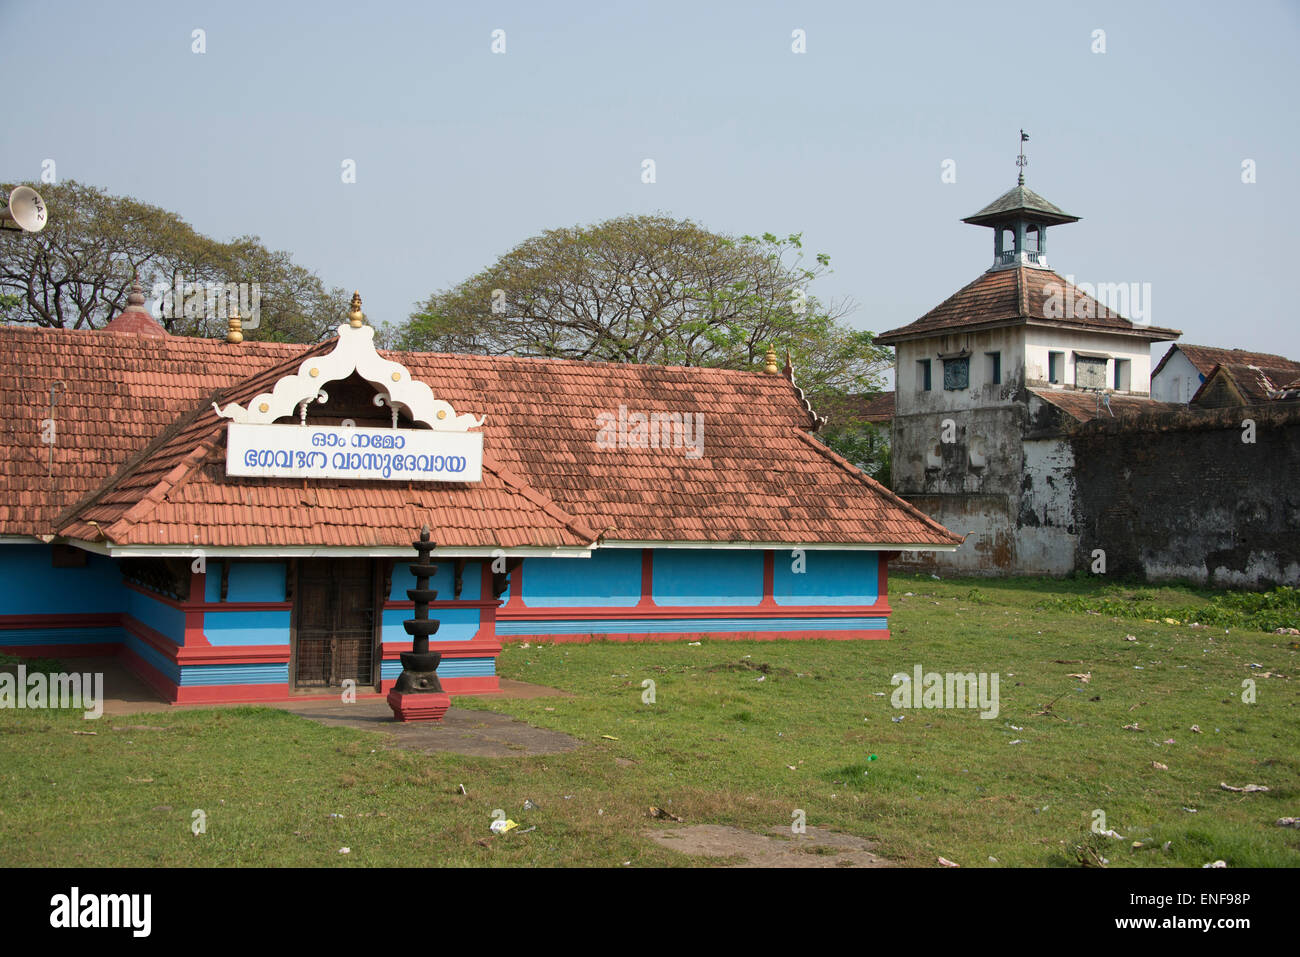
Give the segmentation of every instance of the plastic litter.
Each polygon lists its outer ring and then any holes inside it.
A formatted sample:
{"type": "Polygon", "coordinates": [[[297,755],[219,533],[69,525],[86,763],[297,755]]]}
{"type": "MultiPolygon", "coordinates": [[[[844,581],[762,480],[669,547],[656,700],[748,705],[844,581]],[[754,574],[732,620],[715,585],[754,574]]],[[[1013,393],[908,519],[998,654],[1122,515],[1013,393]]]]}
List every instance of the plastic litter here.
{"type": "Polygon", "coordinates": [[[489,826],[491,831],[496,834],[503,834],[514,828],[518,827],[518,824],[512,820],[506,820],[494,819],[489,826]]]}

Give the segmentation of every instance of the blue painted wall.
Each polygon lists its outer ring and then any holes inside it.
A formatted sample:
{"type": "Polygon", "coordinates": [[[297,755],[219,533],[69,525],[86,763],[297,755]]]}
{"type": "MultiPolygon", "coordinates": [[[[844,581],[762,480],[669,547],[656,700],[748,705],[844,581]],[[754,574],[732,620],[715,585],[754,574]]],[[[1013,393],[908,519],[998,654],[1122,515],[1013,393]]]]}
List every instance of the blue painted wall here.
{"type": "Polygon", "coordinates": [[[88,565],[82,568],[52,568],[52,547],[42,544],[2,544],[0,548],[0,615],[66,614],[79,613],[116,613],[125,610],[129,590],[123,586],[120,568],[110,558],[88,553],[88,565]]]}
{"type": "Polygon", "coordinates": [[[523,566],[523,597],[525,605],[532,607],[626,607],[637,605],[641,597],[642,554],[640,549],[611,549],[595,552],[588,559],[554,558],[525,559],[523,566]]]}
{"type": "MultiPolygon", "coordinates": [[[[430,580],[429,587],[438,591],[438,601],[454,601],[454,562],[449,560],[435,561],[437,572],[430,580]]],[[[394,564],[392,579],[392,586],[389,599],[395,601],[410,601],[406,591],[416,587],[416,579],[409,569],[409,561],[399,561],[394,564]]],[[[481,592],[481,563],[467,561],[464,570],[460,600],[478,600],[481,592]]]]}
{"type": "Polygon", "coordinates": [[[760,604],[763,596],[763,551],[756,550],[655,549],[653,557],[653,599],[658,604],[668,606],[748,606],[760,604]]]}
{"type": "Polygon", "coordinates": [[[870,605],[876,602],[878,595],[878,555],[873,552],[839,552],[808,550],[803,553],[803,573],[793,572],[794,560],[787,549],[775,552],[774,565],[774,601],[783,605],[870,605]]]}
{"type": "MultiPolygon", "coordinates": [[[[232,561],[229,567],[226,602],[283,602],[285,598],[285,586],[286,564],[282,562],[254,562],[232,561]]],[[[222,563],[219,559],[208,562],[205,584],[205,600],[210,603],[220,602],[220,588],[222,573],[222,563]]]]}
{"type": "Polygon", "coordinates": [[[172,640],[179,645],[183,643],[185,620],[185,613],[178,609],[148,595],[132,589],[127,589],[127,612],[134,618],[172,640]]]}
{"type": "MultiPolygon", "coordinates": [[[[479,608],[439,608],[435,606],[430,608],[429,618],[440,622],[439,630],[430,637],[431,648],[434,643],[441,641],[467,641],[472,639],[479,629],[479,608]]],[[[403,643],[412,641],[401,623],[415,616],[412,609],[388,609],[383,612],[382,627],[382,640],[386,642],[403,643]]]]}
{"type": "Polygon", "coordinates": [[[754,619],[745,618],[635,619],[597,621],[586,619],[547,621],[497,621],[496,631],[500,637],[543,635],[676,634],[697,634],[751,632],[793,632],[818,631],[885,630],[888,626],[885,617],[807,618],[788,618],[773,617],[754,619]]]}
{"type": "MultiPolygon", "coordinates": [[[[491,676],[495,674],[495,659],[491,657],[475,657],[473,658],[444,658],[439,665],[438,674],[441,678],[456,677],[476,677],[491,676]]],[[[381,668],[382,680],[396,680],[401,673],[402,667],[400,660],[383,660],[381,668]]]]}
{"type": "Polygon", "coordinates": [[[291,610],[217,611],[205,610],[203,632],[213,646],[276,645],[288,646],[290,640],[291,610]]]}

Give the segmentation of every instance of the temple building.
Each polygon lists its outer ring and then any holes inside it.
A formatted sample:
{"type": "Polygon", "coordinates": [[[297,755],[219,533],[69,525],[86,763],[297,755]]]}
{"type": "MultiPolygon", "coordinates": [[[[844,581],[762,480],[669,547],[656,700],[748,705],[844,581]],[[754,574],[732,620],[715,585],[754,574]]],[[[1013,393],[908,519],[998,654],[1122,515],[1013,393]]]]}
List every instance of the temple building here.
{"type": "Polygon", "coordinates": [[[400,622],[410,616],[412,542],[427,523],[437,547],[432,649],[442,652],[441,683],[454,695],[496,691],[495,661],[505,640],[776,638],[863,639],[888,637],[887,566],[903,550],[953,550],[962,540],[820,444],[814,433],[823,422],[770,353],[764,372],[378,351],[358,299],[334,338],[315,345],[244,341],[234,320],[227,340],[170,336],[149,314],[138,286],[125,312],[99,331],[0,327],[0,413],[4,416],[0,506],[0,652],[49,656],[117,655],[170,702],[270,701],[294,695],[335,695],[351,681],[359,694],[387,692],[400,670],[398,655],[412,646],[400,622]]]}

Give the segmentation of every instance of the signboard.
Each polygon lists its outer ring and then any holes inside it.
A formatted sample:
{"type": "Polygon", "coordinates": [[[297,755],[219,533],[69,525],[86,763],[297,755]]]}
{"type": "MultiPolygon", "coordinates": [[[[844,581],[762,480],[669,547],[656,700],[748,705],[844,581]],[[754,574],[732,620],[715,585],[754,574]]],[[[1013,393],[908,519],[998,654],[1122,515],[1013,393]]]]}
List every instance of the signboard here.
{"type": "Polygon", "coordinates": [[[393,429],[332,426],[251,424],[231,422],[228,427],[226,472],[231,476],[371,480],[477,482],[482,480],[483,434],[476,432],[449,432],[415,429],[393,429]]]}

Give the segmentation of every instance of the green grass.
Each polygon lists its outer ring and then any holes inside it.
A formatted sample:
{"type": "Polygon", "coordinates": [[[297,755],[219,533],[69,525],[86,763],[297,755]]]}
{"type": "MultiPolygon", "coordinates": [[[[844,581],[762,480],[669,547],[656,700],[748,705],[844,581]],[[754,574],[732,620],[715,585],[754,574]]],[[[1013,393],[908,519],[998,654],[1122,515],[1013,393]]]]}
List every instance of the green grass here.
{"type": "MultiPolygon", "coordinates": [[[[948,580],[892,575],[893,640],[840,642],[730,642],[508,646],[499,663],[503,676],[567,689],[570,698],[458,699],[458,706],[503,712],[590,742],[577,752],[533,758],[488,759],[387,750],[383,735],[324,726],[271,709],[245,708],[141,714],[89,722],[68,714],[0,711],[0,865],[144,865],[673,865],[705,863],[659,847],[643,837],[653,804],[695,823],[727,824],[758,831],[787,826],[799,808],[809,823],[878,841],[878,853],[904,865],[932,866],[939,855],[967,866],[1073,866],[1101,855],[1113,866],[1198,866],[1220,858],[1232,866],[1300,866],[1300,831],[1274,826],[1277,818],[1300,816],[1300,741],[1296,638],[1234,627],[1194,627],[1095,613],[1094,600],[1117,597],[1093,580],[948,580]],[[890,675],[923,670],[1000,673],[1000,715],[985,721],[973,710],[894,710],[890,675]],[[487,829],[496,808],[535,832],[495,837],[487,829]],[[1096,809],[1124,841],[1089,833],[1096,809]],[[1219,783],[1267,785],[1268,793],[1240,794],[1220,790],[1219,783]],[[190,834],[191,810],[207,812],[207,834],[190,834]],[[1054,597],[1081,598],[1083,607],[1038,607],[1054,597]],[[1255,680],[1257,703],[1242,703],[1242,681],[1255,680]],[[641,703],[645,678],[655,680],[656,704],[641,703]]],[[[1150,588],[1151,607],[1215,606],[1216,593],[1150,588]]]]}

